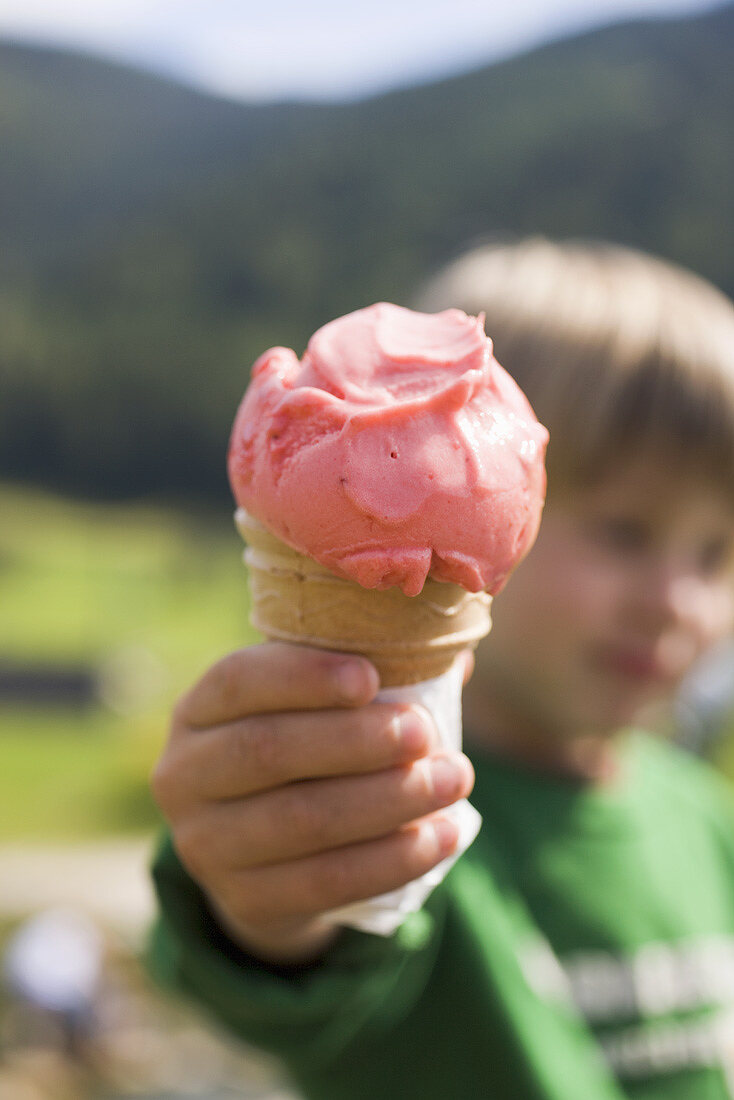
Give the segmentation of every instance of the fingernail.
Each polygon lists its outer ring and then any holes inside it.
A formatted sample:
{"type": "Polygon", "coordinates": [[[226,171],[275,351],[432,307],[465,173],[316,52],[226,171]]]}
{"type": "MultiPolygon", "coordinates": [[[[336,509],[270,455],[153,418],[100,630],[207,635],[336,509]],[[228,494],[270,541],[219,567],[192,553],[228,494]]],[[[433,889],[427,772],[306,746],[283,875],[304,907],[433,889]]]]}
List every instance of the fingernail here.
{"type": "Polygon", "coordinates": [[[466,770],[461,757],[437,756],[430,761],[430,770],[434,793],[437,798],[448,802],[459,797],[463,787],[466,776],[466,770]]]}
{"type": "Polygon", "coordinates": [[[426,751],[429,745],[429,731],[423,718],[419,713],[413,710],[408,710],[398,715],[395,720],[395,725],[400,747],[408,756],[416,756],[426,751]]]}
{"type": "Polygon", "coordinates": [[[367,690],[367,678],[365,666],[357,661],[345,661],[337,666],[335,673],[336,686],[340,695],[345,702],[355,702],[360,701],[365,697],[367,690]]]}
{"type": "Polygon", "coordinates": [[[433,819],[432,823],[439,851],[445,856],[454,851],[458,842],[459,834],[457,825],[452,820],[442,817],[433,819]]]}

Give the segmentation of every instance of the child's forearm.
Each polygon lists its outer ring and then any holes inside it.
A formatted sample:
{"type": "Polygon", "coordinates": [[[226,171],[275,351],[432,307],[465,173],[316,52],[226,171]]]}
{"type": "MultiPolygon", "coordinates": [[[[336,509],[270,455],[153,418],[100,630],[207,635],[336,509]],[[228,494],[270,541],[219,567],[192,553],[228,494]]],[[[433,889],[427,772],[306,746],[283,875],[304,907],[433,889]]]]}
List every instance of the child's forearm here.
{"type": "Polygon", "coordinates": [[[292,922],[280,928],[274,927],[267,929],[253,927],[229,915],[214,897],[208,896],[209,906],[219,925],[232,942],[248,954],[267,963],[276,965],[307,964],[315,961],[325,953],[338,936],[338,931],[334,926],[324,924],[318,917],[305,922],[292,922]]]}

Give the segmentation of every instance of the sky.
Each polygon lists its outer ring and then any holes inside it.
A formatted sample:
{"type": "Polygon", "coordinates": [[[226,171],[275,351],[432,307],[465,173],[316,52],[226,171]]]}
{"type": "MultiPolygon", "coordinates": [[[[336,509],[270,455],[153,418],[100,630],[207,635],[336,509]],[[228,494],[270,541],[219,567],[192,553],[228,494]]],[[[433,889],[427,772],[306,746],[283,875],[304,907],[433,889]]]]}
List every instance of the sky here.
{"type": "Polygon", "coordinates": [[[716,5],[710,0],[369,0],[368,4],[343,0],[171,0],[0,0],[0,37],[75,48],[143,66],[225,96],[263,102],[287,98],[338,99],[357,98],[396,87],[450,75],[516,53],[547,40],[623,18],[663,16],[699,12],[716,5]]]}

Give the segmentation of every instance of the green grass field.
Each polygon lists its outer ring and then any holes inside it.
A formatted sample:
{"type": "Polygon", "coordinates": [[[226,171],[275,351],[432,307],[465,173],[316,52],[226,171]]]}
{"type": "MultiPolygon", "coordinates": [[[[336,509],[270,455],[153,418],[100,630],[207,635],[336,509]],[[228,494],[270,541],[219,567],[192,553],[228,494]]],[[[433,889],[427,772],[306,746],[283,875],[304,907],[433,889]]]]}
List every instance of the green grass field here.
{"type": "Polygon", "coordinates": [[[145,506],[90,504],[66,501],[34,491],[2,486],[0,496],[0,661],[92,666],[100,674],[100,701],[83,710],[66,707],[17,707],[0,711],[0,840],[31,838],[77,838],[149,828],[156,817],[147,791],[147,776],[164,738],[169,707],[181,690],[217,656],[255,639],[248,623],[247,591],[239,538],[225,513],[216,527],[202,518],[145,506]]]}

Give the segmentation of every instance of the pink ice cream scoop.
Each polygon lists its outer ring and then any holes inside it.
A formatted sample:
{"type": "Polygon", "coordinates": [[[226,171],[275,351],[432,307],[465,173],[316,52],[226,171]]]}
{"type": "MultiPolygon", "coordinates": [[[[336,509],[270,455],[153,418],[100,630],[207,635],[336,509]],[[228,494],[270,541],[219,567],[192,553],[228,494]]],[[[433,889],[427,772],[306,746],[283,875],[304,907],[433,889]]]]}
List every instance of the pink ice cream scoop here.
{"type": "Polygon", "coordinates": [[[314,333],[301,362],[290,349],[274,347],[258,359],[232,430],[227,466],[235,500],[284,542],[339,575],[370,589],[398,586],[410,597],[421,592],[427,577],[458,584],[469,590],[496,593],[535,540],[545,493],[544,453],[548,438],[521,390],[492,356],[492,343],[483,330],[483,317],[473,318],[454,308],[431,316],[382,302],[334,320],[314,333]]]}

